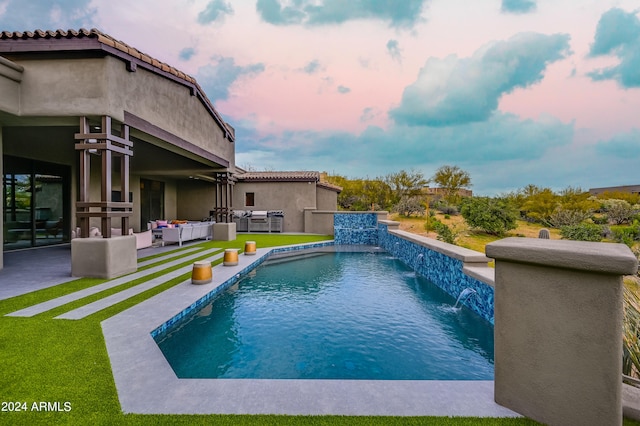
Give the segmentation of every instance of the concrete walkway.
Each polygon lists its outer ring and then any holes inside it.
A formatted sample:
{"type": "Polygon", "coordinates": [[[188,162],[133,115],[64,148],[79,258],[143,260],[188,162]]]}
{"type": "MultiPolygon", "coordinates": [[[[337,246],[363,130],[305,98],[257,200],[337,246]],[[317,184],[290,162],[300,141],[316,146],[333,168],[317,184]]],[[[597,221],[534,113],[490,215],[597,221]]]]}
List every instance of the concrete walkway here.
{"type": "MultiPolygon", "coordinates": [[[[2,300],[21,295],[78,279],[71,276],[71,251],[70,244],[59,245],[28,249],[4,252],[3,267],[0,271],[0,300],[2,300]]],[[[178,245],[168,245],[163,247],[150,247],[136,251],[138,259],[179,249],[178,245]]],[[[191,246],[190,250],[196,250],[192,246],[202,241],[195,241],[190,244],[183,244],[183,249],[191,246]]],[[[153,259],[139,264],[139,266],[156,262],[153,259]]]]}
{"type": "Polygon", "coordinates": [[[23,250],[4,252],[4,265],[0,273],[0,300],[6,299],[53,286],[77,279],[71,276],[71,255],[70,244],[23,250]]]}
{"type": "Polygon", "coordinates": [[[101,284],[93,286],[53,299],[43,302],[9,314],[6,316],[27,317],[34,316],[66,304],[100,292],[164,270],[170,267],[192,260],[197,259],[221,250],[220,248],[214,248],[194,253],[187,256],[181,256],[176,260],[168,262],[163,262],[162,259],[156,259],[158,265],[150,268],[107,281],[101,284]]]}
{"type": "MultiPolygon", "coordinates": [[[[191,271],[194,266],[188,265],[130,288],[101,299],[56,317],[56,319],[69,319],[76,320],[81,319],[107,308],[132,297],[157,286],[165,283],[173,279],[191,271]]],[[[213,256],[201,259],[205,261],[212,262],[223,257],[224,253],[221,252],[213,256]]],[[[181,262],[185,261],[186,257],[180,259],[181,262]]]]}

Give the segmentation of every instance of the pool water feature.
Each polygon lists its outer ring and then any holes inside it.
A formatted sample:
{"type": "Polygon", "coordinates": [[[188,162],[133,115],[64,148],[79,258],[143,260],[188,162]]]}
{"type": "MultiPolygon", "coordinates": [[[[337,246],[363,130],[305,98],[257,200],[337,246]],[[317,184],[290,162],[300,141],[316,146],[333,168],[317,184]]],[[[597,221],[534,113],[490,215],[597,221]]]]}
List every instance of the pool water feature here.
{"type": "Polygon", "coordinates": [[[324,379],[409,380],[493,380],[493,329],[491,324],[467,309],[451,311],[455,299],[386,253],[355,253],[333,252],[266,262],[201,309],[155,339],[178,377],[184,378],[324,379]]]}

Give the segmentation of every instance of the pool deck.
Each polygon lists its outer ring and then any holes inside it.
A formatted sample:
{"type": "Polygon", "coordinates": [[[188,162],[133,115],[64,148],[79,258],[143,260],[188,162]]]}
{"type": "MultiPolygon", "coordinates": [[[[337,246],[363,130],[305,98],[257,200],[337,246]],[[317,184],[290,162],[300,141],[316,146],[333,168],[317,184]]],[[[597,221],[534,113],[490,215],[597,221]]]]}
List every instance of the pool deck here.
{"type": "Polygon", "coordinates": [[[151,332],[250,265],[269,253],[272,249],[258,249],[255,256],[240,255],[238,266],[216,266],[213,271],[214,282],[203,285],[193,285],[188,280],[102,322],[102,327],[122,410],[126,413],[193,414],[257,414],[438,416],[517,417],[521,415],[494,403],[494,381],[328,380],[203,379],[178,379],[152,337],[151,332]]]}

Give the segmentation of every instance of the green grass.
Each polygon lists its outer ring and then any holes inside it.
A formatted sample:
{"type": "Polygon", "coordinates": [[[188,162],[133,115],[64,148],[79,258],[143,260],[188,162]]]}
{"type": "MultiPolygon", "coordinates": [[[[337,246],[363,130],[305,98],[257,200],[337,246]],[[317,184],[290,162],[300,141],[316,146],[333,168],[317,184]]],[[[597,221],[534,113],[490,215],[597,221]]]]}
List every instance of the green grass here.
{"type": "MultiPolygon", "coordinates": [[[[52,317],[113,292],[109,291],[30,318],[5,317],[4,314],[104,282],[98,279],[81,279],[0,302],[0,377],[0,402],[25,402],[28,410],[17,412],[0,412],[0,425],[70,424],[75,425],[182,425],[205,424],[228,425],[507,425],[532,425],[537,423],[524,417],[519,419],[423,417],[377,417],[307,416],[189,415],[143,415],[125,414],[121,412],[101,328],[100,322],[186,279],[188,274],[81,320],[57,320],[52,317]],[[58,403],[62,410],[70,407],[70,411],[36,411],[31,408],[41,402],[58,403]]],[[[259,247],[265,247],[323,240],[328,237],[295,235],[239,235],[235,242],[204,242],[201,247],[243,248],[245,240],[255,240],[259,247]]]]}

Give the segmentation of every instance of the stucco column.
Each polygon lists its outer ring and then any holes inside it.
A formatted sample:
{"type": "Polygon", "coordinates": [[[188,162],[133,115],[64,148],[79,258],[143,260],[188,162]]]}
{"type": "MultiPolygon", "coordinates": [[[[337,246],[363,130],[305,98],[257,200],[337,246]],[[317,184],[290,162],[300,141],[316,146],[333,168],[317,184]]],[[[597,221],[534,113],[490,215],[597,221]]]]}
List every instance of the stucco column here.
{"type": "Polygon", "coordinates": [[[616,244],[521,238],[508,238],[486,245],[486,255],[496,259],[495,278],[495,398],[497,403],[533,419],[549,425],[609,425],[622,424],[622,324],[623,320],[622,275],[633,274],[637,271],[637,260],[626,245],[616,244]]]}
{"type": "MultiPolygon", "coordinates": [[[[4,224],[4,212],[0,217],[0,233],[3,237],[0,243],[0,269],[3,269],[4,247],[4,232],[3,228],[4,224]]],[[[2,125],[0,125],[0,176],[4,176],[3,167],[4,159],[3,161],[4,152],[3,148],[2,129],[2,125]]]]}

